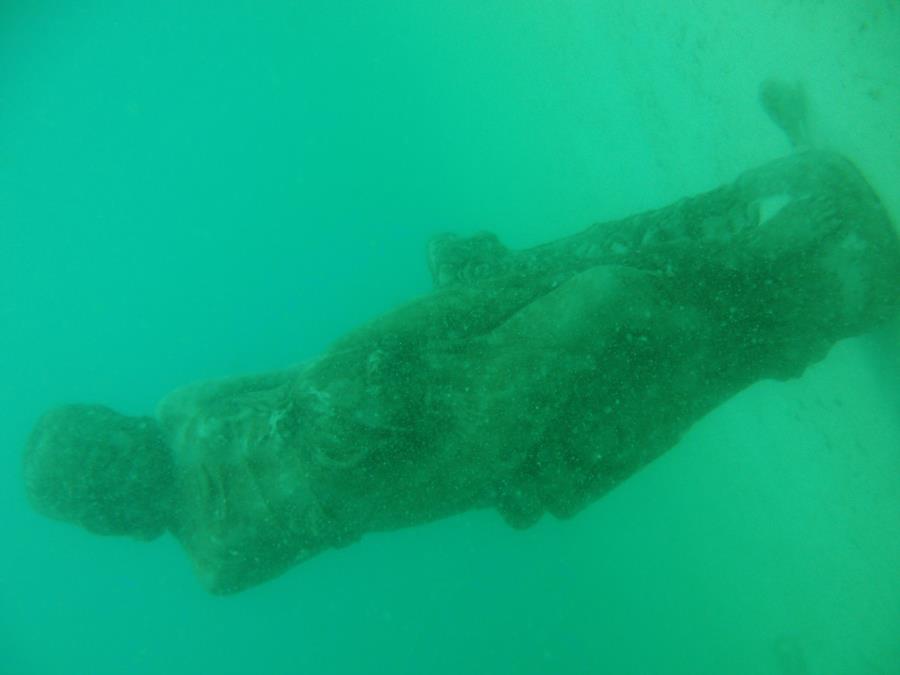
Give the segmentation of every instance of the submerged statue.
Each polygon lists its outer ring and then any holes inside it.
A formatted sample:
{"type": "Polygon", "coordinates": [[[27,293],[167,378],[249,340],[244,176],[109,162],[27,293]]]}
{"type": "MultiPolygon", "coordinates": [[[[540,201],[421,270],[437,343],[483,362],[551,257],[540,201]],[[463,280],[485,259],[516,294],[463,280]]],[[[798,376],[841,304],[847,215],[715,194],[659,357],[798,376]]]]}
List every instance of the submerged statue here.
{"type": "Polygon", "coordinates": [[[127,417],[99,405],[71,405],[49,411],[39,420],[23,454],[28,497],[38,511],[98,533],[153,538],[169,530],[187,550],[205,587],[215,593],[233,593],[264,581],[325,550],[350,544],[366,533],[416,525],[476,508],[494,508],[514,527],[529,527],[545,514],[571,517],[667,450],[700,418],[756,380],[796,378],[840,339],[864,332],[893,315],[900,306],[900,244],[881,203],[852,163],[834,153],[806,149],[802,91],[771,82],[762,89],[763,104],[799,148],[795,154],[747,172],[731,184],[654,211],[590,227],[579,234],[527,250],[509,251],[492,235],[435,238],[428,248],[434,291],[356,329],[312,362],[273,373],[194,384],[166,396],[153,417],[127,417]]]}

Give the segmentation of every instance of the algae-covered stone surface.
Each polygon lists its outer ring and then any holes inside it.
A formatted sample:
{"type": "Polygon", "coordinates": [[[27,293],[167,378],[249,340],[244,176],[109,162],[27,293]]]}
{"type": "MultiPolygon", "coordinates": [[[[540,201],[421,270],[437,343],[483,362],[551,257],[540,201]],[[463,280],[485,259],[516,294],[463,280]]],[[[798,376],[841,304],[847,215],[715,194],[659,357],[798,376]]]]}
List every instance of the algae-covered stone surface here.
{"type": "Polygon", "coordinates": [[[357,328],[311,362],[279,372],[192,385],[171,394],[159,405],[159,421],[133,420],[102,409],[74,406],[40,420],[24,456],[29,496],[40,511],[100,532],[143,536],[164,522],[187,550],[204,585],[215,593],[232,593],[268,579],[328,548],[346,546],[368,533],[422,524],[477,508],[495,508],[513,527],[531,526],[545,514],[571,517],[667,450],[701,417],[757,380],[797,378],[838,340],[874,328],[893,316],[900,303],[900,244],[877,198],[849,161],[828,152],[803,152],[747,172],[734,183],[655,211],[592,227],[579,234],[523,251],[508,251],[492,235],[436,238],[429,251],[435,290],[357,328]],[[161,445],[168,448],[166,462],[156,469],[161,445]]]}

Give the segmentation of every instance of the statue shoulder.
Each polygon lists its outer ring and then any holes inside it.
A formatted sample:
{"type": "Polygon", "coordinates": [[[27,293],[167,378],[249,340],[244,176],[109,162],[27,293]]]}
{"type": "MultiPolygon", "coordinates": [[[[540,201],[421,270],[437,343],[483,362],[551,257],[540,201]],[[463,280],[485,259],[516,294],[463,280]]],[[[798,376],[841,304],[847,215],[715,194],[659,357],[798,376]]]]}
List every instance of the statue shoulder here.
{"type": "Polygon", "coordinates": [[[277,408],[279,393],[289,387],[309,366],[302,364],[280,370],[259,374],[215,379],[193,383],[174,390],[160,401],[156,409],[156,417],[177,458],[186,459],[185,455],[209,443],[197,444],[198,439],[220,435],[224,428],[265,408],[277,408]]]}

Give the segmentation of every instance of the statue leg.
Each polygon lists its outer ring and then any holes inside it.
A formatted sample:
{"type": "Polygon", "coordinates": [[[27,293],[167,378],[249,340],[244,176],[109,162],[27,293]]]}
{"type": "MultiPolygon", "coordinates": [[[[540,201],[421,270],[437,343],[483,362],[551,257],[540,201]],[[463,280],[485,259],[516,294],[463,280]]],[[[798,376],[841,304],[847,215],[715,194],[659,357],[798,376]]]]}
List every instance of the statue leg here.
{"type": "Polygon", "coordinates": [[[525,527],[547,510],[558,516],[570,516],[597,497],[598,486],[608,489],[674,443],[684,426],[705,408],[706,384],[696,374],[706,351],[714,345],[707,320],[693,307],[673,302],[659,274],[610,264],[585,270],[521,310],[485,338],[490,348],[474,397],[476,437],[491,445],[485,451],[498,459],[495,505],[511,525],[525,527]],[[647,405],[660,409],[648,417],[647,405]]]}

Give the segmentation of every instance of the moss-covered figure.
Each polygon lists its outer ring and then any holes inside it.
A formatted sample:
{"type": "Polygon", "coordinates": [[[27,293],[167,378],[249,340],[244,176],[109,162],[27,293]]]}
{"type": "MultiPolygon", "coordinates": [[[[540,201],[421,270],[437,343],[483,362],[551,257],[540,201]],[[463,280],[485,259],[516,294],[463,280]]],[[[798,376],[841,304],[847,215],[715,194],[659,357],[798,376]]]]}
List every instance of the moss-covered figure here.
{"type": "MultiPolygon", "coordinates": [[[[207,589],[228,594],[267,580],[321,551],[353,542],[366,533],[420,524],[474,508],[496,508],[512,526],[527,527],[548,512],[561,518],[573,515],[671,447],[702,416],[758,379],[797,377],[838,340],[864,332],[895,313],[900,303],[900,246],[882,206],[857,170],[842,156],[807,150],[743,174],[734,183],[658,210],[591,227],[577,235],[524,251],[509,251],[493,235],[436,238],[428,250],[435,291],[357,329],[313,362],[275,373],[196,384],[174,392],[161,402],[154,418],[130,419],[98,406],[72,406],[52,411],[40,419],[23,456],[28,493],[37,510],[104,534],[128,534],[148,538],[169,529],[185,547],[207,589]]],[[[776,108],[794,141],[802,141],[795,105],[776,108]]],[[[768,99],[789,100],[770,88],[768,99]]]]}

